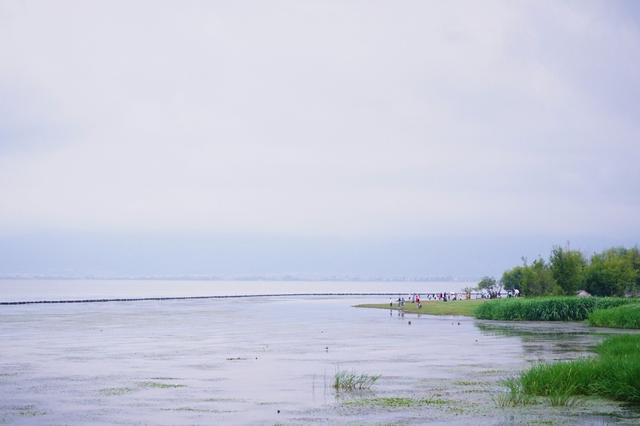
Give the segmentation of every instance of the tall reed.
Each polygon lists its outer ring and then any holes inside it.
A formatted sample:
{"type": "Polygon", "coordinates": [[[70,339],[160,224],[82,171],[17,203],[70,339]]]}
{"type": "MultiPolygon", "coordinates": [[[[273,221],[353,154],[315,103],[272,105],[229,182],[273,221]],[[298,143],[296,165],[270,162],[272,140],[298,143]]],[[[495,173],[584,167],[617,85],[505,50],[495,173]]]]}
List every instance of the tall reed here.
{"type": "Polygon", "coordinates": [[[551,401],[560,404],[570,401],[570,396],[583,395],[594,395],[621,401],[635,403],[640,403],[640,335],[621,335],[608,338],[595,349],[599,356],[595,358],[539,365],[532,368],[522,374],[520,378],[523,391],[527,394],[545,396],[549,397],[551,401]]]}
{"type": "Polygon", "coordinates": [[[590,313],[597,309],[614,307],[629,303],[634,299],[589,297],[583,298],[567,296],[563,297],[519,298],[500,299],[489,301],[478,306],[474,313],[478,319],[502,320],[553,321],[579,321],[587,319],[590,313]]]}

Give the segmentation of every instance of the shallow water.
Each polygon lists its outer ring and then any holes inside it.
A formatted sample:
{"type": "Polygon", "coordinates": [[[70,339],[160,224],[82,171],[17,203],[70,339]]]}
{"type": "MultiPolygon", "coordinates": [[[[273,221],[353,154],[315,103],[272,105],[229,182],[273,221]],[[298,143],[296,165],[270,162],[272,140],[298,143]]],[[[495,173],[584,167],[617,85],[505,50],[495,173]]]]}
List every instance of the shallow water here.
{"type": "Polygon", "coordinates": [[[547,419],[555,423],[582,424],[634,423],[638,413],[614,403],[586,401],[574,407],[557,409],[544,404],[509,409],[496,407],[495,398],[503,390],[499,382],[538,361],[569,359],[589,355],[588,350],[605,336],[581,324],[505,323],[478,321],[469,318],[402,315],[384,310],[352,308],[352,304],[378,301],[382,298],[311,297],[281,298],[265,297],[239,300],[198,300],[92,304],[7,306],[0,308],[0,422],[11,424],[170,424],[332,424],[389,423],[398,424],[447,423],[500,424],[529,423],[547,419]],[[382,375],[369,393],[336,393],[331,385],[337,369],[382,375]],[[434,403],[400,409],[361,402],[374,398],[399,396],[432,399],[434,403]]]}

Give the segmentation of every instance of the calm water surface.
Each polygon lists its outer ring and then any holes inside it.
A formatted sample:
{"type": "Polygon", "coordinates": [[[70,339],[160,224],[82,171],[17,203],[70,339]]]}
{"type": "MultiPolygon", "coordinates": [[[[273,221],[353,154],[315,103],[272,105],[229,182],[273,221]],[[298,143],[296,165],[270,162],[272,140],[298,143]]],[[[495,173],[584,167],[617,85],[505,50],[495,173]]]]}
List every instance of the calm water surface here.
{"type": "Polygon", "coordinates": [[[60,300],[118,298],[212,296],[231,295],[301,293],[410,293],[458,292],[475,283],[450,281],[442,282],[413,282],[317,281],[227,281],[167,280],[0,280],[0,302],[43,300],[60,300]]]}
{"type": "Polygon", "coordinates": [[[175,301],[56,305],[0,306],[0,422],[8,424],[71,425],[100,424],[164,424],[168,425],[219,424],[441,424],[529,424],[547,420],[560,424],[638,424],[637,412],[614,403],[588,400],[569,408],[554,408],[544,404],[521,408],[498,408],[496,399],[504,389],[500,382],[536,362],[590,356],[588,351],[604,337],[582,324],[514,323],[483,322],[463,317],[410,316],[388,311],[352,308],[355,303],[383,301],[380,297],[265,297],[248,299],[175,301]],[[338,369],[381,376],[369,393],[338,393],[330,386],[338,369]],[[437,402],[411,407],[385,407],[370,401],[383,397],[426,398],[437,402]]]}

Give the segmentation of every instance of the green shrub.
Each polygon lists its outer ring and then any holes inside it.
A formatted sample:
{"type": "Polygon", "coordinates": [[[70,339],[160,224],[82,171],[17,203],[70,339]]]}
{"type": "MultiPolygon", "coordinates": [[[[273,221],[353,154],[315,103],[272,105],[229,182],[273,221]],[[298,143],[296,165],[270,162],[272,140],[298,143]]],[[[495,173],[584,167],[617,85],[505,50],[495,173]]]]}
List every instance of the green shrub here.
{"type": "Polygon", "coordinates": [[[636,303],[632,304],[605,309],[597,309],[588,316],[589,323],[593,326],[619,328],[636,329],[640,328],[640,303],[636,303]]]}
{"type": "Polygon", "coordinates": [[[582,298],[567,296],[561,297],[523,298],[512,298],[489,301],[478,306],[474,313],[476,317],[480,319],[518,321],[579,321],[587,319],[590,313],[597,309],[615,307],[628,303],[632,300],[621,298],[600,298],[592,297],[582,298]]]}
{"type": "Polygon", "coordinates": [[[543,364],[532,368],[521,375],[520,379],[524,393],[549,397],[552,403],[563,405],[571,401],[570,396],[583,395],[594,395],[621,401],[636,403],[640,402],[640,335],[622,335],[608,338],[595,349],[600,357],[552,364],[543,364]]]}

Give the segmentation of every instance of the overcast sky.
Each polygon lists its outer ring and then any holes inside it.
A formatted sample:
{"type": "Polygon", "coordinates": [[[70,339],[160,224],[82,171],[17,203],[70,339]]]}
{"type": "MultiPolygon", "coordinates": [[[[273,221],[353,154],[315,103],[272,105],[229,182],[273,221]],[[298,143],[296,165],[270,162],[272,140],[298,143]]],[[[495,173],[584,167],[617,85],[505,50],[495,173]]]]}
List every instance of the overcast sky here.
{"type": "MultiPolygon", "coordinates": [[[[105,236],[123,236],[120,245],[139,234],[169,244],[172,238],[202,238],[221,241],[285,240],[289,251],[275,270],[296,272],[295,241],[321,241],[328,252],[358,240],[403,241],[413,263],[397,267],[392,273],[456,273],[455,266],[436,272],[435,264],[412,250],[417,241],[491,241],[496,238],[523,242],[509,255],[515,259],[544,245],[583,239],[586,245],[638,243],[640,233],[640,5],[633,1],[80,1],[37,2],[0,0],[0,251],[14,260],[0,262],[0,273],[43,270],[82,269],[79,263],[58,268],[51,255],[69,235],[82,236],[86,253],[105,236]],[[35,255],[34,246],[48,254],[35,255]]],[[[263,255],[237,251],[235,272],[269,270],[247,265],[263,255]]],[[[385,257],[382,247],[378,255],[360,259],[360,274],[385,257]]],[[[313,253],[307,252],[307,272],[328,273],[338,270],[312,263],[313,253]]],[[[489,258],[484,263],[491,272],[503,264],[489,258]]],[[[189,273],[198,268],[176,266],[174,272],[189,273]]]]}

